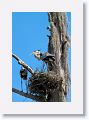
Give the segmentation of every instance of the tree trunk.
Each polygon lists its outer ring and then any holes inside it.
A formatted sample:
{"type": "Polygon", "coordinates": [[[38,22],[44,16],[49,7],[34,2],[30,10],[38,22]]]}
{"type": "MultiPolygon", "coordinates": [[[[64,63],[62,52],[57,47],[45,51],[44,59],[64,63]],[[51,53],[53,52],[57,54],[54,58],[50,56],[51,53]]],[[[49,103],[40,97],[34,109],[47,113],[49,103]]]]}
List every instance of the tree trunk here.
{"type": "Polygon", "coordinates": [[[62,81],[61,81],[62,83],[59,88],[52,92],[52,96],[50,100],[50,102],[61,102],[66,101],[67,85],[69,77],[68,74],[69,76],[68,71],[68,39],[66,27],[66,16],[65,12],[52,12],[48,13],[48,14],[50,25],[50,30],[51,36],[49,37],[48,52],[55,55],[55,64],[51,69],[50,65],[48,66],[49,70],[49,71],[53,71],[60,75],[62,77],[62,81]]]}
{"type": "Polygon", "coordinates": [[[27,89],[27,93],[25,93],[22,91],[18,90],[15,88],[12,89],[12,91],[18,94],[37,101],[44,102],[62,102],[66,101],[67,90],[69,85],[68,82],[69,78],[68,63],[68,48],[70,44],[70,42],[69,38],[67,34],[66,23],[66,13],[64,12],[50,12],[48,14],[50,25],[48,28],[50,32],[50,36],[48,35],[49,40],[48,47],[48,52],[54,55],[55,57],[55,62],[52,63],[52,61],[48,63],[48,71],[44,72],[40,71],[35,71],[25,63],[17,56],[14,54],[11,56],[14,57],[17,61],[18,63],[24,67],[27,71],[31,73],[31,75],[27,80],[28,84],[27,89]]]}

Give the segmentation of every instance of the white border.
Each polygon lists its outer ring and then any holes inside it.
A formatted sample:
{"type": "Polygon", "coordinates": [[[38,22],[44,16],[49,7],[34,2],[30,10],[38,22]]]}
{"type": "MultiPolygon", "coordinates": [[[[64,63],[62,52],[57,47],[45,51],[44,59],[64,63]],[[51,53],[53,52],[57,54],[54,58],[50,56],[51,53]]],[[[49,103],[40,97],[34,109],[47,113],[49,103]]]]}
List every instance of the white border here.
{"type": "Polygon", "coordinates": [[[0,111],[5,114],[83,114],[83,5],[81,0],[74,0],[70,1],[66,0],[21,0],[21,2],[18,0],[3,0],[0,5],[0,69],[0,111]],[[71,61],[72,59],[71,66],[71,76],[72,84],[71,88],[72,96],[71,102],[48,102],[50,103],[42,102],[44,103],[38,102],[12,102],[12,60],[11,62],[12,54],[11,56],[12,50],[12,12],[24,12],[34,12],[39,11],[43,12],[52,11],[63,11],[67,12],[70,11],[71,13],[71,49],[72,47],[71,54],[71,61]]]}

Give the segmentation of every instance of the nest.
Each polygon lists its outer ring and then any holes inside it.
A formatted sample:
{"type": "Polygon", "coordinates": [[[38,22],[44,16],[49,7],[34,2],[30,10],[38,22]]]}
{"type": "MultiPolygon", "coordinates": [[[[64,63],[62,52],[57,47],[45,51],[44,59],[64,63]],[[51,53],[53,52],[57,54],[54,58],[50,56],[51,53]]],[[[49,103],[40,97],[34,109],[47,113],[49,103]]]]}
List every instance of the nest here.
{"type": "Polygon", "coordinates": [[[39,72],[33,75],[29,78],[28,90],[29,90],[31,94],[38,95],[39,96],[43,96],[46,100],[51,99],[51,95],[53,92],[54,91],[58,89],[61,91],[62,90],[61,85],[62,87],[62,81],[63,81],[62,77],[58,76],[60,75],[55,73],[56,72],[51,72],[51,71],[46,73],[42,72],[39,72]]]}

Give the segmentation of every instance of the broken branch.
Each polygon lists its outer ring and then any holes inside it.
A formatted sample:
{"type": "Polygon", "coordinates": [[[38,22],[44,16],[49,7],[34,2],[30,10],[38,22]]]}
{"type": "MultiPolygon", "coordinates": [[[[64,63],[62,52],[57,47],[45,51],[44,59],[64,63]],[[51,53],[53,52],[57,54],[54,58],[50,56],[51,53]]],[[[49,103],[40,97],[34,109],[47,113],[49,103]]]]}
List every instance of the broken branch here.
{"type": "Polygon", "coordinates": [[[28,94],[15,88],[12,88],[12,92],[16,93],[27,98],[34,99],[32,100],[40,101],[41,98],[44,102],[44,97],[38,96],[36,95],[28,94]]]}
{"type": "Polygon", "coordinates": [[[13,54],[12,53],[12,57],[16,59],[20,65],[21,65],[26,69],[32,74],[34,74],[34,72],[31,67],[30,67],[20,59],[17,55],[13,54]]]}

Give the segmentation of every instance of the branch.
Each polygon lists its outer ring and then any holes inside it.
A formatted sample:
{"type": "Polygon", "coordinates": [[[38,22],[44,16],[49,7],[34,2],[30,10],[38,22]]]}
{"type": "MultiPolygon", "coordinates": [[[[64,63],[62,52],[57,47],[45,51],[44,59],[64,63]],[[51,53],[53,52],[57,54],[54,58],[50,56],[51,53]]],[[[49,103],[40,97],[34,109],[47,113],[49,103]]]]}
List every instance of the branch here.
{"type": "Polygon", "coordinates": [[[66,34],[67,43],[70,48],[71,46],[71,41],[69,36],[67,35],[66,34]]]}
{"type": "Polygon", "coordinates": [[[44,97],[35,95],[29,94],[26,93],[19,90],[15,88],[12,88],[12,92],[16,93],[27,98],[28,98],[41,102],[39,101],[43,102],[44,101],[44,97]]]}
{"type": "Polygon", "coordinates": [[[14,54],[12,54],[12,57],[16,59],[20,65],[21,65],[25,68],[32,74],[34,74],[34,72],[31,67],[30,67],[22,61],[19,57],[14,54]]]}

